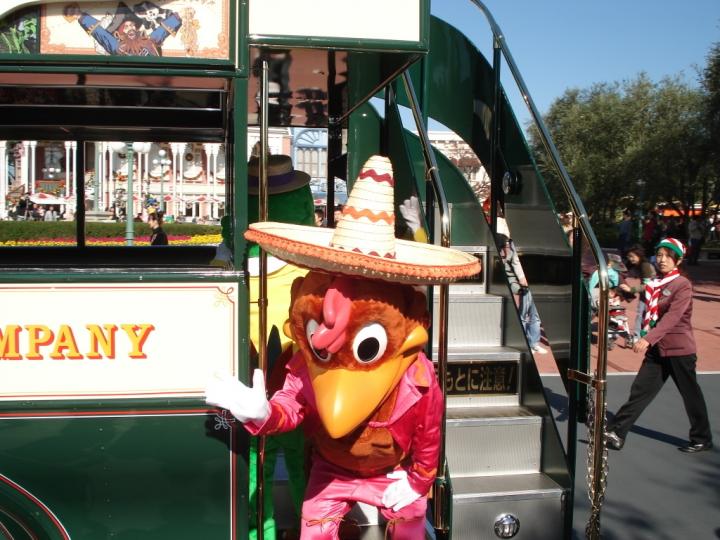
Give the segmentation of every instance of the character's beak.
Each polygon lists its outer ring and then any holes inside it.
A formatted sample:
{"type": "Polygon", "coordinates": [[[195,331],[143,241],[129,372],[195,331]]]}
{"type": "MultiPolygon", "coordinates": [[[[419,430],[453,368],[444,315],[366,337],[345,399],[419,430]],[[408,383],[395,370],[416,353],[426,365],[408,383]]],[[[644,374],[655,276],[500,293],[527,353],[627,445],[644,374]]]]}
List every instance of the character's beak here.
{"type": "Polygon", "coordinates": [[[369,417],[394,389],[407,369],[415,360],[419,352],[428,341],[427,331],[421,326],[417,326],[411,331],[395,356],[378,365],[374,370],[353,370],[342,367],[328,369],[314,362],[308,362],[309,370],[319,415],[326,430],[332,438],[340,438],[350,433],[369,417]]]}

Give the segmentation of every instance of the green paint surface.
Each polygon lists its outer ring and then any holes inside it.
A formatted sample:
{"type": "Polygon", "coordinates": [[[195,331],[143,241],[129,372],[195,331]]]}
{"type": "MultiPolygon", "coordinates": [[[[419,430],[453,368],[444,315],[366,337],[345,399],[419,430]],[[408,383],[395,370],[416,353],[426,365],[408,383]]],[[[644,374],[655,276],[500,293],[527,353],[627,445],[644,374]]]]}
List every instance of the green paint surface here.
{"type": "MultiPolygon", "coordinates": [[[[231,473],[230,430],[217,426],[214,415],[127,416],[104,418],[72,418],[8,419],[0,421],[0,473],[19,485],[39,499],[55,514],[74,540],[108,538],[135,540],[170,538],[176,539],[229,538],[231,526],[231,473]]],[[[44,520],[35,507],[25,518],[31,524],[34,518],[44,520]]],[[[12,490],[3,489],[1,495],[12,498],[12,490]]],[[[23,498],[16,492],[16,501],[23,498]]]]}

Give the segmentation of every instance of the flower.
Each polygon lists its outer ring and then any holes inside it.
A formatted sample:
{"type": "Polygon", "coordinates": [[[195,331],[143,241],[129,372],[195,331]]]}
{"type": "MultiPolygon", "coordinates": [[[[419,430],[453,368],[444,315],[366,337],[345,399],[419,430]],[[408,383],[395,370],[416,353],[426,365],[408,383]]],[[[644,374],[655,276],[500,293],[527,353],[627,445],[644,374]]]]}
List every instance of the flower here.
{"type": "MultiPolygon", "coordinates": [[[[46,238],[22,240],[9,240],[4,242],[0,242],[0,247],[71,247],[76,245],[76,239],[67,237],[69,238],[56,238],[50,239],[46,238]]],[[[169,236],[169,245],[216,245],[220,243],[222,239],[220,234],[208,234],[206,235],[177,235],[169,236]]],[[[91,246],[122,246],[126,244],[126,239],[122,237],[114,237],[100,238],[90,237],[86,239],[86,245],[91,246]]],[[[134,239],[137,245],[150,244],[150,236],[136,236],[134,239]]]]}

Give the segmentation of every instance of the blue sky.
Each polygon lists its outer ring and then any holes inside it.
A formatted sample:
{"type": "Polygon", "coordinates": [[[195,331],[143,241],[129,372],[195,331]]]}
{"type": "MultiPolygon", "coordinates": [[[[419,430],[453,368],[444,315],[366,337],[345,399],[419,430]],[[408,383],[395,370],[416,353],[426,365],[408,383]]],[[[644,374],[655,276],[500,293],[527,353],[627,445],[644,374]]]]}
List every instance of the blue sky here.
{"type": "MultiPolygon", "coordinates": [[[[485,0],[485,4],[504,33],[506,41],[534,101],[541,114],[545,113],[552,102],[570,88],[589,88],[593,83],[631,80],[644,70],[653,81],[681,74],[689,84],[697,84],[696,66],[703,67],[712,44],[720,41],[720,0],[485,0]]],[[[432,13],[451,23],[472,39],[491,62],[491,43],[488,25],[480,11],[468,0],[432,0],[432,13]]],[[[511,99],[516,115],[523,125],[531,116],[504,76],[503,83],[511,99]]]]}

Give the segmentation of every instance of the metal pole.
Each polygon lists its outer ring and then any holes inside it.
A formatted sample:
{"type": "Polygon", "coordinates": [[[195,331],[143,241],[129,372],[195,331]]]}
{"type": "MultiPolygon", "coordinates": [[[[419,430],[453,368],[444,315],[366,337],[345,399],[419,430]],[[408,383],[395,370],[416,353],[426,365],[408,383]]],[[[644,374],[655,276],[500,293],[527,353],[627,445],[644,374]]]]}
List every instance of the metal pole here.
{"type": "Polygon", "coordinates": [[[160,196],[160,208],[163,215],[165,212],[164,189],[164,174],[166,165],[164,164],[165,158],[163,158],[161,163],[160,196]]]}
{"type": "Polygon", "coordinates": [[[131,143],[127,143],[127,152],[128,170],[126,199],[126,245],[131,246],[133,245],[134,235],[134,215],[133,192],[133,169],[134,155],[133,148],[131,143]]]}
{"type": "MultiPolygon", "coordinates": [[[[327,52],[328,58],[328,73],[327,77],[328,97],[328,125],[327,134],[328,138],[327,149],[328,156],[327,165],[327,176],[325,188],[326,197],[325,204],[326,224],[331,228],[336,226],[334,215],[335,201],[335,178],[341,175],[347,177],[348,173],[337,175],[339,158],[342,154],[342,123],[338,122],[338,117],[341,112],[338,106],[342,101],[337,94],[336,81],[336,52],[332,50],[327,52]]],[[[349,182],[346,189],[350,191],[349,182]]],[[[346,166],[348,172],[350,167],[346,166]]]]}
{"type": "Polygon", "coordinates": [[[643,179],[638,179],[637,183],[639,191],[638,196],[638,201],[637,210],[636,214],[638,219],[637,228],[637,233],[638,243],[643,243],[643,230],[644,210],[643,206],[644,188],[645,183],[643,179]]]}
{"type": "Polygon", "coordinates": [[[0,220],[7,218],[6,198],[8,189],[8,176],[7,167],[8,163],[7,154],[7,141],[3,140],[0,143],[0,220]]]}
{"type": "Polygon", "coordinates": [[[592,469],[588,472],[592,504],[591,515],[587,528],[588,539],[600,539],[600,515],[604,492],[607,470],[603,467],[604,455],[606,451],[603,434],[605,425],[606,398],[608,303],[609,282],[607,265],[583,204],[580,199],[547,128],[530,94],[505,41],[501,30],[487,7],[479,0],[469,0],[483,12],[506,61],[509,70],[513,77],[537,128],[542,143],[560,177],[562,187],[570,203],[583,235],[586,239],[598,265],[599,285],[600,292],[598,306],[598,356],[596,372],[592,376],[575,370],[569,370],[568,377],[582,382],[595,388],[595,412],[592,433],[593,440],[589,446],[593,446],[592,469]]]}
{"type": "Polygon", "coordinates": [[[94,142],[94,154],[95,152],[94,161],[95,170],[94,179],[94,211],[98,213],[101,209],[100,207],[101,193],[101,177],[100,173],[101,163],[101,158],[99,150],[100,142],[94,142]]]}
{"type": "Polygon", "coordinates": [[[499,40],[495,38],[493,40],[493,61],[494,83],[494,105],[492,117],[491,138],[490,151],[491,149],[490,164],[491,185],[490,202],[490,223],[493,234],[497,233],[498,203],[498,199],[501,191],[500,186],[500,177],[498,163],[498,151],[500,128],[501,123],[499,117],[502,99],[501,94],[500,76],[501,60],[501,52],[499,40]]]}
{"type": "MultiPolygon", "coordinates": [[[[438,465],[436,475],[433,513],[434,525],[436,529],[444,531],[449,530],[449,525],[446,521],[444,501],[446,487],[445,478],[446,469],[445,464],[446,405],[447,397],[447,390],[446,386],[448,346],[447,342],[448,326],[449,284],[441,284],[439,289],[438,354],[438,375],[443,398],[442,418],[440,428],[441,432],[438,465]]],[[[437,164],[422,117],[420,109],[410,75],[407,70],[403,74],[403,81],[410,106],[422,145],[426,169],[426,179],[429,179],[439,205],[441,243],[443,247],[450,247],[450,221],[448,205],[439,176],[437,164]]]]}
{"type": "MultiPolygon", "coordinates": [[[[268,204],[267,175],[269,146],[268,142],[269,94],[269,68],[267,60],[262,62],[260,140],[261,145],[259,185],[259,218],[262,222],[268,219],[268,204]]],[[[259,292],[258,296],[259,310],[259,321],[258,366],[265,377],[267,369],[267,253],[261,247],[259,257],[259,292]]],[[[264,540],[264,496],[265,488],[264,481],[265,437],[260,436],[257,442],[256,479],[256,504],[257,508],[256,531],[258,540],[264,540]]]]}
{"type": "MultiPolygon", "coordinates": [[[[580,295],[585,292],[582,288],[581,260],[582,254],[582,243],[583,239],[576,218],[573,214],[573,227],[569,239],[572,243],[573,254],[572,259],[573,274],[571,298],[571,313],[578,314],[583,303],[580,295]]],[[[568,380],[568,414],[567,441],[575,441],[577,437],[577,429],[578,394],[585,394],[583,385],[576,381],[568,380]]],[[[584,348],[580,346],[582,317],[572,317],[571,336],[571,364],[574,369],[580,370],[580,355],[584,348]]],[[[564,524],[564,539],[571,539],[572,533],[575,495],[574,490],[568,490],[567,497],[565,501],[564,524]]],[[[576,460],[577,448],[576,444],[568,444],[567,460],[571,481],[574,485],[576,473],[576,460]]]]}

